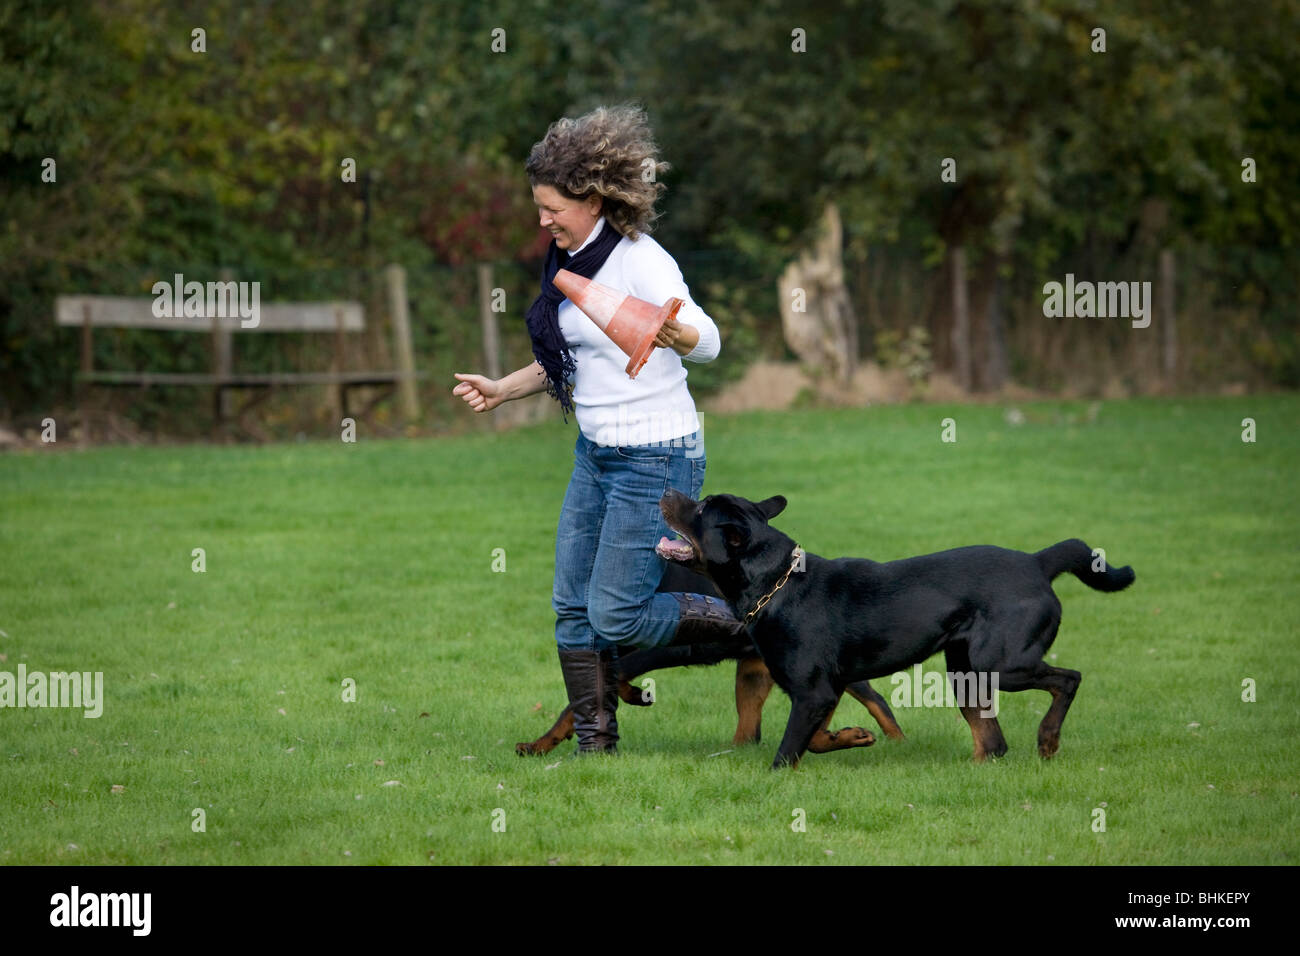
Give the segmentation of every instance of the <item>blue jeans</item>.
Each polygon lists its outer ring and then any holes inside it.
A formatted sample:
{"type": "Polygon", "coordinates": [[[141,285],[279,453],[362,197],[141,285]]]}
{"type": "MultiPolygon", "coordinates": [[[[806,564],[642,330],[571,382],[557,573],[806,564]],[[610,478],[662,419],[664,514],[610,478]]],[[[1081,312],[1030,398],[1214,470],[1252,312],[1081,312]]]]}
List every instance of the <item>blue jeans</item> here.
{"type": "Polygon", "coordinates": [[[599,446],[580,433],[575,446],[575,463],[557,528],[553,606],[556,613],[556,641],[561,650],[603,650],[610,647],[645,648],[667,644],[675,634],[681,617],[677,600],[671,593],[656,593],[665,565],[654,549],[661,536],[672,536],[659,509],[659,499],[671,487],[699,499],[706,463],[700,431],[692,435],[655,445],[629,446],[599,446]]]}

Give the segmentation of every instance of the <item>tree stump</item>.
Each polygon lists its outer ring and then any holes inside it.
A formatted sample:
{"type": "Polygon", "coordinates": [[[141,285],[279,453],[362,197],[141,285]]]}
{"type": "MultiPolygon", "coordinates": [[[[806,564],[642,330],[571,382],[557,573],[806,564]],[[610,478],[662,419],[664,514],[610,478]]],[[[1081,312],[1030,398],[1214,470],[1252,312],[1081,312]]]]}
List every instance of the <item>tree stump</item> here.
{"type": "Polygon", "coordinates": [[[823,214],[816,239],[811,248],[786,267],[778,282],[783,332],[786,342],[813,375],[829,375],[845,385],[852,379],[858,360],[858,326],[845,282],[842,254],[843,230],[837,207],[829,202],[823,214]]]}

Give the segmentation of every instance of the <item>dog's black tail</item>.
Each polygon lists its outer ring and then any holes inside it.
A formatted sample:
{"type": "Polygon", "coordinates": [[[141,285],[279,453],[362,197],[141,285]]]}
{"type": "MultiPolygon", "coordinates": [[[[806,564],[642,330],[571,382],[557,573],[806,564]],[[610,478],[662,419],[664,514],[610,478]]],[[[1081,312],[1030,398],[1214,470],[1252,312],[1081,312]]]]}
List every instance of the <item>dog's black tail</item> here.
{"type": "Polygon", "coordinates": [[[1041,567],[1050,580],[1067,571],[1071,572],[1091,588],[1105,592],[1121,591],[1135,581],[1135,573],[1130,566],[1115,568],[1106,563],[1101,554],[1097,554],[1081,539],[1070,539],[1058,543],[1035,554],[1041,567]]]}

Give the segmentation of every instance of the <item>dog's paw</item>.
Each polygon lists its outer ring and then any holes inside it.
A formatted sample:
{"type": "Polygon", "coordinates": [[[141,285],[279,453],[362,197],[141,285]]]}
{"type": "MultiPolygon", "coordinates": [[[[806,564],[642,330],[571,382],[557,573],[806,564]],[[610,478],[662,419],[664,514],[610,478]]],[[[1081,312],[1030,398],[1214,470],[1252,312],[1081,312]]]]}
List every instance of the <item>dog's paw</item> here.
{"type": "Polygon", "coordinates": [[[625,703],[632,706],[651,706],[654,702],[654,697],[649,695],[648,691],[620,680],[618,693],[621,700],[625,703]]]}
{"type": "Polygon", "coordinates": [[[875,735],[863,727],[846,727],[836,732],[834,736],[846,746],[860,747],[873,745],[876,741],[875,735]]]}
{"type": "Polygon", "coordinates": [[[876,742],[875,736],[869,731],[861,727],[846,727],[836,731],[818,731],[813,737],[809,744],[809,751],[816,753],[825,753],[845,749],[870,746],[876,742]]]}
{"type": "Polygon", "coordinates": [[[1038,744],[1038,748],[1039,756],[1043,759],[1049,759],[1053,757],[1059,749],[1060,743],[1059,729],[1055,731],[1044,731],[1040,729],[1038,744]]]}

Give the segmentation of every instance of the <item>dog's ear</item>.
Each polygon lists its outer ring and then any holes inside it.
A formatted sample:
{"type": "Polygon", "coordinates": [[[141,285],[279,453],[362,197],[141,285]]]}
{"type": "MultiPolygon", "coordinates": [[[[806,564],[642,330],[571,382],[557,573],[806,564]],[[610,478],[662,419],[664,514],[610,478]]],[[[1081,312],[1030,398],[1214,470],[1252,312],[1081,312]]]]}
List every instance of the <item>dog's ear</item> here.
{"type": "Polygon", "coordinates": [[[750,536],[748,528],[742,523],[728,522],[718,525],[729,553],[742,548],[749,544],[750,536]]]}
{"type": "Polygon", "coordinates": [[[769,522],[774,517],[780,514],[787,507],[787,499],[780,495],[776,495],[755,504],[769,522]]]}

